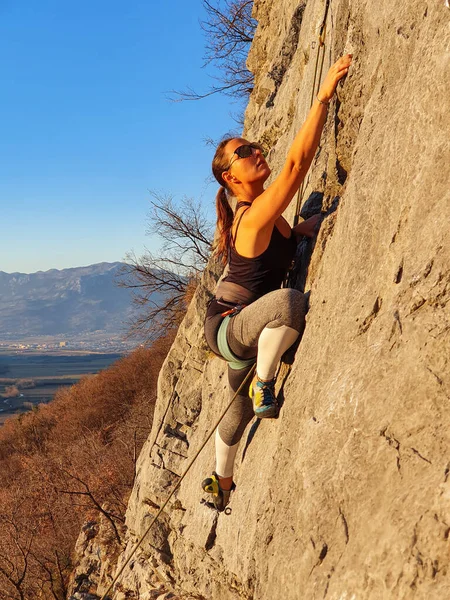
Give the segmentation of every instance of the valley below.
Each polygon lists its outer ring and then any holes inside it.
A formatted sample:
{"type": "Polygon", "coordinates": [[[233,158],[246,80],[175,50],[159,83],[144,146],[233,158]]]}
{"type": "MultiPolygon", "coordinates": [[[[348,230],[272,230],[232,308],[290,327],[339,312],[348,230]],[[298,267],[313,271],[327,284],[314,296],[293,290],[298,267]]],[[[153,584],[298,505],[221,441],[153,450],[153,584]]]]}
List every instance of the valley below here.
{"type": "Polygon", "coordinates": [[[83,377],[95,374],[109,366],[124,354],[118,353],[110,353],[66,351],[49,351],[45,353],[31,350],[11,352],[4,348],[0,353],[0,427],[8,417],[31,410],[40,403],[47,403],[52,399],[59,388],[73,385],[83,377]]]}

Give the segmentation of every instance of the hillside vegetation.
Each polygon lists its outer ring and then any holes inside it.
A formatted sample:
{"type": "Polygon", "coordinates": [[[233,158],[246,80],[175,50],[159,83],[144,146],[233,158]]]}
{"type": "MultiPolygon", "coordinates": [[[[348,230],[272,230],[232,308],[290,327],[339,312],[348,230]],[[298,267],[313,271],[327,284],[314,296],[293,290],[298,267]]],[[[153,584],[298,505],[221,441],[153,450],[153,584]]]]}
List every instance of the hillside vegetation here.
{"type": "Polygon", "coordinates": [[[101,514],[107,523],[111,544],[121,545],[126,504],[134,481],[136,458],[152,426],[158,373],[174,337],[170,333],[148,348],[140,348],[97,375],[87,376],[71,388],[61,389],[50,404],[42,405],[30,412],[8,420],[0,431],[0,506],[0,599],[5,600],[34,600],[38,598],[62,600],[66,597],[75,543],[84,522],[97,519],[101,514]]]}

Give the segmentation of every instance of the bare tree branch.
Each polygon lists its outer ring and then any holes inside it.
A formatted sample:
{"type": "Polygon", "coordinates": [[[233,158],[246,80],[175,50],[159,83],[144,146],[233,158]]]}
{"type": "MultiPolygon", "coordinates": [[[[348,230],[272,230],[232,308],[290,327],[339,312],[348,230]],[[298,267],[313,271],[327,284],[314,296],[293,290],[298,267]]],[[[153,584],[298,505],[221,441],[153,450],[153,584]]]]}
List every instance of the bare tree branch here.
{"type": "Polygon", "coordinates": [[[168,330],[178,327],[211,253],[214,228],[200,205],[191,198],[184,198],[177,204],[172,196],[150,191],[152,197],[147,234],[159,237],[164,243],[160,252],[156,254],[147,250],[143,256],[139,257],[129,252],[125,258],[126,262],[119,274],[118,285],[132,290],[133,303],[142,310],[128,323],[130,336],[144,337],[152,340],[168,330]]]}
{"type": "Polygon", "coordinates": [[[115,519],[123,523],[124,522],[124,518],[118,515],[116,515],[106,510],[98,501],[90,489],[87,483],[77,476],[67,470],[62,468],[61,470],[71,478],[79,483],[84,487],[85,491],[75,490],[76,491],[66,490],[59,490],[60,493],[71,495],[76,495],[88,497],[97,510],[109,521],[114,531],[114,533],[119,544],[121,544],[121,538],[114,521],[115,519]]]}
{"type": "Polygon", "coordinates": [[[181,92],[172,90],[169,94],[169,98],[174,102],[203,99],[214,94],[221,93],[234,98],[247,100],[253,88],[253,74],[246,68],[246,63],[249,47],[252,41],[256,27],[256,22],[252,17],[253,0],[215,0],[214,4],[211,0],[202,0],[207,15],[206,19],[200,23],[207,40],[203,67],[213,63],[222,74],[218,77],[211,77],[219,81],[219,85],[213,85],[205,92],[199,93],[190,88],[181,92]]]}

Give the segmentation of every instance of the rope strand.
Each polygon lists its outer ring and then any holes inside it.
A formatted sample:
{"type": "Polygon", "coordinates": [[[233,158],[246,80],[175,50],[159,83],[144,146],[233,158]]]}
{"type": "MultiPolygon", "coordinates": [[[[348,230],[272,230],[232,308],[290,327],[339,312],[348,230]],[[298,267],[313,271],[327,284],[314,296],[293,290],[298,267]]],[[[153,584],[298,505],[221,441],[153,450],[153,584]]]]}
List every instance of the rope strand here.
{"type": "MultiPolygon", "coordinates": [[[[316,90],[316,81],[318,81],[318,86],[320,86],[324,61],[325,49],[326,23],[330,2],[330,0],[326,0],[325,12],[322,21],[319,34],[319,44],[316,59],[314,76],[314,80],[311,92],[310,103],[310,109],[311,107],[318,90],[316,90]],[[322,54],[321,64],[320,65],[319,75],[317,78],[317,69],[320,54],[322,54]],[[321,53],[321,48],[323,48],[323,52],[321,53]]],[[[308,181],[305,186],[305,179],[303,179],[297,195],[296,207],[294,217],[294,221],[293,225],[294,227],[298,224],[303,197],[303,193],[307,186],[308,185],[310,177],[308,173],[308,181]]]]}

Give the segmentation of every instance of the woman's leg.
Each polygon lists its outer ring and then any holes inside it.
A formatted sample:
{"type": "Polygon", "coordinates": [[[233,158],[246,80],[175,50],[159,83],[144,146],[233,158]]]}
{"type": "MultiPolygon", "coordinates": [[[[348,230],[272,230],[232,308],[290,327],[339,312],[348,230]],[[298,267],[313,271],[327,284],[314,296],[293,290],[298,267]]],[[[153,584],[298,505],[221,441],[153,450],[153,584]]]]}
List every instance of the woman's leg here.
{"type": "MultiPolygon", "coordinates": [[[[216,433],[216,471],[219,477],[222,489],[230,489],[232,484],[232,478],[235,458],[240,440],[247,425],[254,416],[253,412],[252,403],[248,395],[247,385],[236,398],[220,423],[216,433]]],[[[231,399],[239,388],[251,369],[252,365],[239,370],[235,370],[228,367],[228,375],[231,399]]]]}
{"type": "Polygon", "coordinates": [[[295,329],[285,325],[271,328],[267,326],[262,330],[258,340],[258,346],[257,365],[256,369],[257,375],[262,381],[267,381],[272,380],[275,376],[278,364],[285,351],[292,346],[299,336],[300,332],[295,329]]]}
{"type": "MultiPolygon", "coordinates": [[[[230,320],[227,335],[229,345],[234,354],[245,360],[257,356],[257,374],[262,379],[272,379],[275,375],[278,362],[285,351],[294,343],[304,328],[306,308],[306,298],[301,292],[291,289],[280,289],[266,295],[251,304],[230,320]]],[[[247,385],[235,400],[219,426],[216,435],[216,470],[224,490],[231,486],[234,462],[239,443],[246,426],[254,416],[252,403],[248,395],[247,385]]],[[[231,395],[235,393],[250,370],[251,366],[238,371],[228,368],[231,395]]]]}
{"type": "Polygon", "coordinates": [[[241,312],[231,319],[227,332],[227,340],[231,350],[237,356],[244,359],[257,355],[257,375],[264,380],[272,379],[275,375],[278,363],[285,351],[293,344],[304,329],[306,309],[306,296],[296,289],[284,288],[265,295],[245,308],[241,312]]]}

